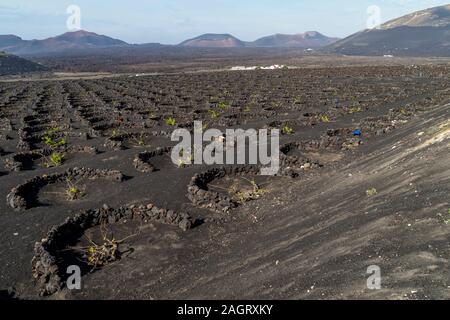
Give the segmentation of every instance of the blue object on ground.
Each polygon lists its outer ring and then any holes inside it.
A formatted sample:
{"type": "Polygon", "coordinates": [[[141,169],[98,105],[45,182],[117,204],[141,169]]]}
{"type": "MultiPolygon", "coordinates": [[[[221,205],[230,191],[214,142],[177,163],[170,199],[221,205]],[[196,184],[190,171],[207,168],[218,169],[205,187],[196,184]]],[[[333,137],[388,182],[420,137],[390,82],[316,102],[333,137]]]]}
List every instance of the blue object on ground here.
{"type": "Polygon", "coordinates": [[[353,136],[362,136],[362,132],[360,130],[357,130],[353,131],[353,136]]]}

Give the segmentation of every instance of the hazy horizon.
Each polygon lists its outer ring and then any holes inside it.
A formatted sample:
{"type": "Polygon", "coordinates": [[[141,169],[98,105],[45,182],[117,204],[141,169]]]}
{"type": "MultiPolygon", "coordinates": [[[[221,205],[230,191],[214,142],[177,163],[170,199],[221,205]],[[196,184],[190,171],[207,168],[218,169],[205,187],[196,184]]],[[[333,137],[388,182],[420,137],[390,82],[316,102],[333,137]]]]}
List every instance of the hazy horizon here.
{"type": "Polygon", "coordinates": [[[327,36],[342,38],[366,28],[368,16],[367,7],[374,5],[381,9],[381,23],[412,12],[449,3],[445,1],[433,0],[388,0],[368,1],[344,0],[339,3],[329,0],[325,0],[308,3],[291,0],[276,1],[272,0],[227,1],[223,0],[194,0],[190,1],[174,0],[136,0],[125,3],[112,3],[102,0],[91,2],[84,0],[71,1],[61,0],[44,0],[34,3],[23,0],[0,0],[0,34],[14,34],[27,40],[34,39],[42,39],[58,35],[69,31],[66,25],[68,15],[66,11],[69,5],[77,5],[81,10],[81,29],[120,39],[130,43],[147,43],[156,42],[166,44],[175,44],[205,33],[228,33],[244,41],[253,41],[261,37],[277,33],[294,34],[310,31],[317,31],[327,36]]]}

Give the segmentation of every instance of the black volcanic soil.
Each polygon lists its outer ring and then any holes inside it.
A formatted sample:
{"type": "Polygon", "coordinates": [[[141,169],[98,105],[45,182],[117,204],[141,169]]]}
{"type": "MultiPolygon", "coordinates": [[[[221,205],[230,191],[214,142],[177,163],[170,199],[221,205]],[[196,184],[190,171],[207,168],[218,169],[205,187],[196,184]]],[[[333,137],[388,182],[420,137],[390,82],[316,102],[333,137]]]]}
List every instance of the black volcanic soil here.
{"type": "MultiPolygon", "coordinates": [[[[109,235],[124,242],[120,244],[121,258],[82,277],[82,291],[70,291],[63,287],[45,299],[164,299],[283,298],[294,299],[367,298],[408,299],[449,298],[448,245],[450,230],[445,222],[450,219],[449,115],[448,68],[443,66],[417,67],[357,67],[245,72],[225,72],[95,80],[5,83],[0,85],[0,196],[1,249],[0,290],[21,299],[39,298],[40,288],[34,284],[31,265],[34,244],[49,236],[49,230],[83,210],[143,206],[152,203],[160,208],[188,213],[194,223],[189,231],[152,219],[134,220],[126,219],[106,226],[109,235]],[[265,190],[258,199],[246,202],[227,212],[213,211],[192,200],[192,178],[211,169],[207,166],[177,167],[163,154],[147,159],[157,170],[150,172],[138,171],[133,164],[139,153],[173,145],[168,137],[175,127],[189,127],[193,120],[203,120],[211,128],[238,128],[291,127],[294,133],[282,135],[281,142],[287,157],[279,177],[254,179],[265,190]],[[85,178],[71,180],[84,194],[74,200],[67,199],[68,182],[63,180],[34,187],[23,195],[25,199],[32,193],[35,199],[28,201],[26,209],[14,210],[6,196],[33,177],[39,176],[46,181],[58,173],[81,167],[85,168],[119,170],[124,176],[123,181],[85,178]],[[377,264],[382,271],[382,290],[368,291],[366,269],[377,264]],[[49,152],[64,155],[62,163],[51,164],[49,152]],[[58,146],[43,142],[48,136],[55,143],[65,141],[58,146]],[[351,134],[356,128],[362,131],[361,138],[351,134]],[[19,160],[26,158],[29,163],[21,168],[19,160]],[[167,125],[168,118],[175,118],[175,126],[167,125]]],[[[71,249],[89,246],[88,238],[101,243],[102,227],[95,225],[74,241],[56,244],[65,248],[54,255],[58,267],[81,258],[71,249]]],[[[230,174],[202,185],[195,199],[208,196],[212,191],[227,194],[234,182],[252,181],[251,174],[230,174]]]]}
{"type": "Polygon", "coordinates": [[[448,64],[449,58],[425,57],[420,58],[410,57],[406,58],[398,56],[391,58],[382,57],[387,52],[381,52],[374,57],[335,55],[337,54],[326,54],[324,50],[310,53],[300,48],[206,48],[159,46],[148,46],[150,47],[124,48],[116,47],[107,49],[90,50],[88,54],[76,50],[65,53],[26,56],[26,58],[40,63],[55,72],[76,73],[90,73],[94,72],[107,73],[127,73],[134,74],[153,73],[210,71],[228,69],[237,66],[268,66],[276,64],[281,64],[291,66],[320,68],[326,66],[332,67],[353,65],[404,66],[430,64],[448,64]]]}
{"type": "Polygon", "coordinates": [[[37,63],[9,54],[3,53],[5,52],[0,51],[0,76],[22,74],[34,72],[39,72],[46,71],[47,68],[37,63]]]}

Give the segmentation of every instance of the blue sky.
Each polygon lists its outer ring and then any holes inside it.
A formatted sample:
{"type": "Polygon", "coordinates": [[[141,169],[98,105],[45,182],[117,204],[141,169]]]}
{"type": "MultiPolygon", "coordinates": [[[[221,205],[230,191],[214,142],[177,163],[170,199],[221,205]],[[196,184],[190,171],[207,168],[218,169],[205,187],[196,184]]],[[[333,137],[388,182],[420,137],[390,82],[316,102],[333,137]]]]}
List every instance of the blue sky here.
{"type": "Polygon", "coordinates": [[[16,34],[25,39],[40,39],[60,34],[68,31],[66,25],[67,15],[66,10],[69,5],[78,5],[81,10],[82,29],[112,36],[133,43],[162,42],[160,43],[174,44],[203,33],[230,33],[243,40],[250,41],[262,36],[277,33],[298,33],[313,30],[332,36],[343,37],[365,28],[368,17],[367,8],[372,5],[380,6],[382,22],[418,10],[449,3],[448,1],[430,0],[262,0],[126,0],[122,1],[100,0],[0,0],[0,34],[16,34]]]}

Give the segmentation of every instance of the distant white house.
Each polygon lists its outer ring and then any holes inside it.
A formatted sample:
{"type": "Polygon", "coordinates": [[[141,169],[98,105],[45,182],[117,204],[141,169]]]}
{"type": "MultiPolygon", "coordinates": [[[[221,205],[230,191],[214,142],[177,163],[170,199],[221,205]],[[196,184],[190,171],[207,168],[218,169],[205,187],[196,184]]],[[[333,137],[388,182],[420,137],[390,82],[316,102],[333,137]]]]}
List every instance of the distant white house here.
{"type": "Polygon", "coordinates": [[[285,65],[281,65],[275,64],[275,65],[259,67],[257,66],[252,66],[248,67],[242,66],[236,66],[231,68],[232,71],[250,71],[259,69],[264,70],[276,70],[286,68],[286,66],[285,65]]]}
{"type": "Polygon", "coordinates": [[[250,67],[240,66],[236,66],[231,68],[232,71],[242,71],[251,70],[255,70],[258,68],[255,66],[250,67]]]}

